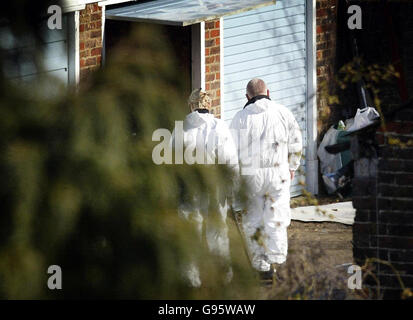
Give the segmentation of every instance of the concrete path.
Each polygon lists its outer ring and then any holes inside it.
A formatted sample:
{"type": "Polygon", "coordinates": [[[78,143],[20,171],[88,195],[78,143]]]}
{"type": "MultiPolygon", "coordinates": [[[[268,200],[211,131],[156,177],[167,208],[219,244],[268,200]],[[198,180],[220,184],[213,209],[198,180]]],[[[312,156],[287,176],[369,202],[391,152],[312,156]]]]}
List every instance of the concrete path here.
{"type": "Polygon", "coordinates": [[[291,209],[292,220],[307,222],[335,222],[350,225],[354,224],[355,210],[352,205],[352,201],[342,202],[332,204],[316,206],[311,206],[299,207],[291,209]]]}

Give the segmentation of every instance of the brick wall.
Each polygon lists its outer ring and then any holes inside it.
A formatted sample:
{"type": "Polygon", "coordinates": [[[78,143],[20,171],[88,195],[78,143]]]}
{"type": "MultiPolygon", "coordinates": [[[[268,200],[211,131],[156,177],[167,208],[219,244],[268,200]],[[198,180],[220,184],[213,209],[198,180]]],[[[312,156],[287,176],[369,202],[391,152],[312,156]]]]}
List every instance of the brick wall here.
{"type": "Polygon", "coordinates": [[[316,47],[317,79],[318,86],[317,89],[317,104],[320,122],[318,120],[318,131],[321,132],[325,127],[326,122],[325,120],[329,118],[331,112],[326,97],[322,96],[320,91],[321,87],[320,84],[324,82],[327,83],[333,83],[329,80],[333,78],[335,63],[336,46],[337,12],[337,4],[338,0],[316,0],[316,47]]]}
{"type": "Polygon", "coordinates": [[[80,20],[79,30],[80,72],[80,78],[81,80],[85,79],[90,72],[100,67],[102,54],[102,10],[97,3],[94,3],[86,5],[85,9],[80,11],[79,20],[80,20]]]}
{"type": "Polygon", "coordinates": [[[205,22],[205,88],[207,92],[211,95],[212,101],[212,106],[211,110],[216,117],[220,117],[221,113],[220,102],[221,97],[220,86],[220,19],[208,21],[205,22]]]}
{"type": "MultiPolygon", "coordinates": [[[[386,133],[381,128],[375,135],[375,139],[378,146],[378,155],[377,159],[362,157],[355,162],[355,172],[353,204],[356,209],[356,216],[353,228],[354,260],[360,265],[364,264],[365,258],[377,258],[389,263],[400,272],[401,278],[405,286],[413,289],[413,134],[413,106],[398,112],[390,121],[386,121],[386,133]],[[391,143],[395,138],[399,139],[404,145],[391,143]],[[412,145],[407,145],[409,140],[412,145]]],[[[374,270],[386,298],[400,298],[400,285],[394,271],[388,265],[377,263],[374,270]]],[[[376,282],[371,278],[365,283],[366,287],[376,287],[376,282]]]]}

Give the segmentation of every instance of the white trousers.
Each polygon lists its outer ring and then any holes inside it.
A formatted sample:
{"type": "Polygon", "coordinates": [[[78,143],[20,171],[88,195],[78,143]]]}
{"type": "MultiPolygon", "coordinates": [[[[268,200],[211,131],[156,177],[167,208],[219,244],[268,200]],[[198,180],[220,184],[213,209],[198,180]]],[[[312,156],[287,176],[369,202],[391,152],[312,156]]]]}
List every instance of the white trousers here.
{"type": "Polygon", "coordinates": [[[275,263],[280,264],[286,261],[288,248],[287,228],[291,222],[290,203],[290,194],[289,190],[290,184],[288,180],[278,191],[271,187],[269,192],[265,192],[265,189],[253,195],[249,200],[246,213],[242,219],[243,230],[245,235],[251,261],[254,268],[259,271],[269,271],[271,264],[275,263]]]}
{"type": "MultiPolygon", "coordinates": [[[[222,262],[228,266],[225,278],[226,282],[232,281],[232,269],[230,266],[230,256],[228,230],[226,222],[228,207],[226,198],[222,197],[219,200],[217,206],[211,210],[208,197],[204,198],[201,197],[197,199],[196,198],[193,206],[184,205],[180,207],[179,212],[180,217],[190,222],[196,229],[201,244],[202,242],[203,230],[203,226],[205,223],[205,236],[208,248],[211,253],[219,257],[223,260],[222,262]]],[[[197,259],[195,253],[194,256],[184,269],[184,276],[189,282],[192,287],[199,287],[201,284],[201,280],[199,268],[199,264],[202,259],[197,259]]]]}

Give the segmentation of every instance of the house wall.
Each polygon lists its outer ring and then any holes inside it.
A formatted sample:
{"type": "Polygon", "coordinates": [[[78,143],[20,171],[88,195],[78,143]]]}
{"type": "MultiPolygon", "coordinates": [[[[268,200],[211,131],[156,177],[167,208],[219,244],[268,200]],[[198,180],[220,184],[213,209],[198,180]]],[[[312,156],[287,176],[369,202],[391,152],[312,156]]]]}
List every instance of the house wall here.
{"type": "MultiPolygon", "coordinates": [[[[400,273],[401,279],[406,287],[413,288],[413,144],[413,108],[411,107],[397,113],[392,120],[386,122],[386,133],[381,128],[375,135],[375,139],[378,146],[378,158],[372,158],[362,157],[355,162],[355,177],[353,183],[353,205],[356,209],[356,215],[353,227],[353,251],[355,262],[361,266],[369,258],[379,259],[384,262],[376,264],[374,273],[380,282],[380,288],[384,294],[384,298],[400,298],[401,288],[398,278],[394,271],[388,264],[390,264],[400,273]],[[402,145],[393,142],[395,138],[406,144],[410,141],[410,145],[402,145]]],[[[372,278],[368,277],[363,286],[376,290],[378,286],[372,278]]]]}
{"type": "Polygon", "coordinates": [[[220,25],[220,18],[215,20],[207,21],[205,23],[205,88],[207,92],[211,95],[212,101],[212,111],[214,115],[220,118],[221,116],[221,78],[220,67],[221,59],[220,54],[221,50],[220,46],[221,42],[220,25]]]}
{"type": "MultiPolygon", "coordinates": [[[[328,82],[332,78],[334,70],[334,65],[336,34],[337,0],[317,0],[316,4],[317,10],[316,33],[317,31],[317,83],[328,82]]],[[[90,72],[100,67],[102,59],[102,8],[96,3],[86,4],[85,9],[80,11],[79,39],[80,69],[80,80],[85,79],[90,72]]],[[[212,102],[212,112],[219,118],[221,114],[221,74],[220,70],[221,56],[220,58],[221,48],[220,19],[205,21],[205,89],[211,94],[212,102]]],[[[330,115],[330,110],[326,100],[320,93],[320,86],[317,87],[317,105],[320,121],[318,121],[318,130],[322,130],[325,117],[330,115]]]]}
{"type": "MultiPolygon", "coordinates": [[[[316,57],[317,81],[317,99],[318,121],[317,125],[319,133],[326,129],[330,126],[329,120],[334,117],[335,109],[329,106],[326,95],[322,95],[321,86],[323,83],[332,84],[332,80],[334,76],[335,65],[337,30],[337,8],[338,0],[316,0],[316,57]]],[[[334,89],[331,85],[328,85],[328,89],[332,93],[334,89]]]]}
{"type": "Polygon", "coordinates": [[[97,69],[101,66],[102,56],[102,8],[96,3],[86,5],[85,9],[80,11],[79,18],[79,47],[80,69],[80,80],[84,80],[91,72],[97,69]]]}
{"type": "MultiPolygon", "coordinates": [[[[100,67],[102,58],[102,8],[96,3],[86,4],[85,9],[80,11],[80,18],[79,35],[80,41],[79,45],[80,63],[80,80],[84,79],[92,71],[100,67]]],[[[331,78],[334,66],[334,51],[336,38],[335,31],[336,4],[337,0],[317,0],[317,82],[327,81],[331,78]]],[[[221,59],[220,55],[221,49],[220,19],[205,21],[205,89],[211,94],[212,100],[212,112],[219,118],[221,114],[221,80],[220,65],[221,59]]],[[[326,100],[320,96],[319,88],[318,87],[317,102],[319,113],[325,112],[328,108],[326,100]]],[[[321,128],[322,121],[319,121],[319,128],[321,128]]]]}

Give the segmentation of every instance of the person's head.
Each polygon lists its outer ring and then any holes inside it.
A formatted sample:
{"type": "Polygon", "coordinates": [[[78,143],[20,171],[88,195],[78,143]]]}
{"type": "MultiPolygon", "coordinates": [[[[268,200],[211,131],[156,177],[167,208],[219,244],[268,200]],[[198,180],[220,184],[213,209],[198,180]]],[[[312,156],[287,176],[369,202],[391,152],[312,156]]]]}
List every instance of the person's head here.
{"type": "Polygon", "coordinates": [[[248,100],[260,95],[267,95],[269,98],[269,91],[265,83],[262,79],[257,78],[253,78],[248,82],[246,90],[246,96],[248,100]]]}
{"type": "Polygon", "coordinates": [[[205,109],[209,110],[211,106],[211,99],[208,93],[199,88],[200,89],[197,89],[193,90],[188,99],[188,105],[190,109],[191,113],[197,109],[205,109]]]}

